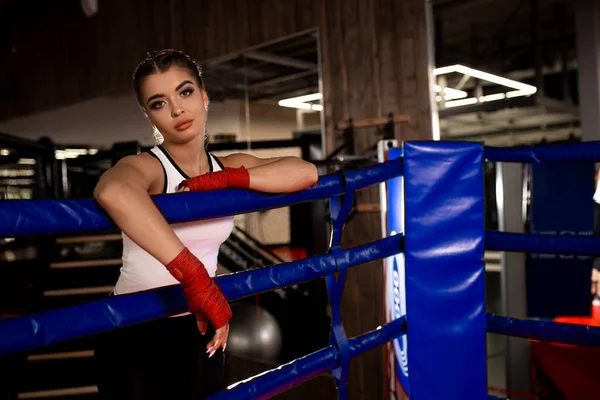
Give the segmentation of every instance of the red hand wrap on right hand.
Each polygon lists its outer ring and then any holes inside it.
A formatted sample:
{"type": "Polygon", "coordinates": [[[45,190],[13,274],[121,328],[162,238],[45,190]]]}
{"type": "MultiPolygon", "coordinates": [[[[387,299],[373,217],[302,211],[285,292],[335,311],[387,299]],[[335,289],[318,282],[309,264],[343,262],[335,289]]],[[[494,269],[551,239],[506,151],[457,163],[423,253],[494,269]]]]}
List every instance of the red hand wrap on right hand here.
{"type": "Polygon", "coordinates": [[[187,179],[180,183],[180,187],[187,187],[193,192],[217,190],[231,188],[239,188],[248,189],[250,182],[249,172],[243,166],[238,168],[226,168],[220,171],[211,172],[195,177],[187,179]]]}
{"type": "Polygon", "coordinates": [[[195,314],[198,320],[205,320],[204,314],[217,330],[226,325],[232,316],[232,312],[226,299],[219,287],[209,275],[201,261],[196,257],[185,247],[175,259],[166,266],[169,271],[181,284],[184,292],[191,312],[195,314]]]}

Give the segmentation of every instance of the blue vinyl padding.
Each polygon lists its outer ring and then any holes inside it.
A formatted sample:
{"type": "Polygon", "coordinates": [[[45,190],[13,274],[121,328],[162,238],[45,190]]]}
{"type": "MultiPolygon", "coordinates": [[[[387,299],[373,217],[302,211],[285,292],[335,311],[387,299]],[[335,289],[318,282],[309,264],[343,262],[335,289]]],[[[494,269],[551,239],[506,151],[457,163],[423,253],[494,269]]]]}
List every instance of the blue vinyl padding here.
{"type": "Polygon", "coordinates": [[[600,346],[600,328],[591,326],[557,323],[547,320],[524,320],[487,314],[487,332],[538,340],[585,346],[600,346]]]}
{"type": "MultiPolygon", "coordinates": [[[[239,384],[233,389],[221,392],[208,398],[207,400],[238,400],[263,399],[290,388],[315,376],[338,367],[340,360],[333,346],[332,346],[298,359],[239,384]]],[[[353,358],[363,353],[406,333],[406,318],[402,317],[387,324],[373,331],[349,340],[350,356],[353,358]]]]}
{"type": "MultiPolygon", "coordinates": [[[[184,222],[202,219],[221,217],[285,206],[344,194],[346,186],[340,173],[321,177],[318,184],[304,191],[288,194],[271,195],[242,190],[228,190],[209,192],[184,193],[153,196],[154,201],[170,223],[184,222]]],[[[0,201],[0,237],[83,232],[117,228],[106,213],[91,199],[84,200],[18,200],[0,201]]],[[[402,174],[402,159],[397,159],[369,167],[345,172],[346,184],[356,189],[361,189],[387,180],[402,174]]]]}
{"type": "Polygon", "coordinates": [[[490,161],[505,162],[532,163],[549,163],[572,162],[596,162],[600,161],[600,142],[587,142],[583,143],[560,145],[520,147],[506,148],[484,147],[484,158],[490,161]]]}
{"type": "Polygon", "coordinates": [[[247,379],[230,390],[223,391],[209,397],[205,400],[241,400],[266,399],[275,395],[316,376],[336,368],[339,363],[338,356],[333,345],[298,359],[268,371],[256,377],[247,379]]]}
{"type": "MultiPolygon", "coordinates": [[[[187,304],[180,286],[174,285],[149,291],[127,295],[117,296],[97,301],[20,317],[0,320],[0,355],[48,345],[146,321],[178,314],[187,311],[187,304]]],[[[403,238],[401,234],[350,249],[340,251],[334,255],[328,254],[297,261],[215,278],[229,301],[279,287],[299,283],[332,273],[337,269],[343,269],[390,256],[399,252],[403,246],[403,238]]]]}
{"type": "Polygon", "coordinates": [[[407,317],[409,330],[407,352],[411,399],[479,400],[487,398],[485,289],[483,256],[484,248],[483,148],[481,144],[454,142],[405,142],[404,147],[405,224],[405,249],[407,317]]]}
{"type": "Polygon", "coordinates": [[[556,235],[524,234],[501,232],[495,232],[487,231],[485,239],[486,249],[491,250],[537,253],[568,254],[593,255],[600,255],[600,237],[590,236],[556,235]]]}
{"type": "MultiPolygon", "coordinates": [[[[467,266],[471,261],[469,255],[481,253],[482,239],[470,222],[483,219],[480,210],[479,170],[470,168],[486,159],[491,161],[533,163],[600,162],[600,142],[545,147],[541,146],[517,148],[478,148],[477,144],[439,143],[407,143],[410,173],[408,203],[412,205],[409,225],[418,234],[410,233],[408,275],[412,334],[411,371],[420,393],[435,394],[436,388],[427,384],[428,371],[438,369],[453,357],[447,345],[444,352],[435,350],[443,344],[452,342],[456,328],[468,334],[478,322],[484,308],[476,306],[467,319],[457,320],[454,314],[439,318],[440,326],[433,323],[436,301],[443,300],[460,285],[463,295],[467,292],[478,299],[483,268],[467,266]],[[458,255],[446,250],[462,248],[460,244],[471,246],[473,251],[458,255]],[[447,182],[462,182],[464,186],[448,187],[447,182]],[[458,276],[469,272],[469,280],[458,276]],[[467,201],[453,203],[459,197],[467,201]],[[482,157],[475,156],[476,147],[482,157]],[[443,359],[433,359],[443,353],[443,359]],[[432,285],[430,274],[435,273],[432,285]]],[[[176,314],[187,310],[186,302],[179,285],[108,299],[12,319],[0,320],[0,355],[22,351],[176,314]]],[[[359,189],[403,175],[404,159],[396,159],[373,167],[322,177],[316,186],[303,192],[281,195],[268,195],[239,190],[155,196],[154,200],[169,222],[173,223],[245,213],[347,194],[348,190],[359,189]]],[[[402,251],[406,242],[401,234],[352,249],[337,251],[299,261],[216,278],[224,293],[231,300],[327,275],[339,270],[390,256],[402,251]]],[[[0,201],[0,237],[97,231],[116,227],[93,200],[38,201],[0,201]]],[[[215,395],[210,399],[261,399],[275,394],[317,375],[340,367],[342,359],[335,346],[330,346],[240,384],[231,390],[215,395]]],[[[600,328],[538,320],[522,320],[487,314],[484,318],[487,332],[585,346],[600,346],[600,328]]],[[[491,250],[592,255],[600,255],[600,238],[585,236],[560,236],[485,232],[485,247],[491,250]]],[[[480,386],[476,373],[468,369],[476,365],[477,372],[486,355],[480,356],[480,343],[475,340],[468,344],[473,353],[466,359],[456,359],[436,384],[451,389],[450,398],[480,386]],[[472,375],[460,382],[453,378],[454,368],[458,374],[467,370],[472,375]]],[[[373,331],[347,341],[349,357],[354,357],[408,332],[406,316],[373,331]]]]}

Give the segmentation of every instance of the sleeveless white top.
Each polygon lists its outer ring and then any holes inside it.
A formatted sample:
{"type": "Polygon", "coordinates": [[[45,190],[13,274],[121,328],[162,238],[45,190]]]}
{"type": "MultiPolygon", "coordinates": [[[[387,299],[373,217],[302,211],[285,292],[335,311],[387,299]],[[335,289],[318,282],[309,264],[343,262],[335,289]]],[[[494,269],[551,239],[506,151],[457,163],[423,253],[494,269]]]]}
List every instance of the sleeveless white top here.
{"type": "MultiPolygon", "coordinates": [[[[113,292],[116,295],[137,292],[180,283],[168,272],[165,266],[130,239],[127,235],[123,233],[123,245],[122,266],[120,270],[120,275],[113,292]]],[[[233,217],[227,217],[181,223],[171,225],[175,233],[186,247],[197,257],[202,261],[211,277],[216,275],[217,261],[220,246],[231,234],[233,227],[233,217]]],[[[164,173],[163,194],[176,193],[179,184],[184,180],[189,178],[177,165],[162,146],[158,146],[151,149],[149,153],[156,158],[162,165],[164,173]]],[[[223,166],[217,158],[207,152],[208,159],[211,172],[223,170],[223,166]]]]}

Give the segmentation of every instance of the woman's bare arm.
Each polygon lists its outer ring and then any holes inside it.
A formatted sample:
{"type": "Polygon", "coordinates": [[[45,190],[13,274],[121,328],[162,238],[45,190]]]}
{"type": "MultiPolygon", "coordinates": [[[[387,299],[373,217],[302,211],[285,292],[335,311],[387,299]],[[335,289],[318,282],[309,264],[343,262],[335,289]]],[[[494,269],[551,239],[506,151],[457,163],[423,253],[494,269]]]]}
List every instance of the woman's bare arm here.
{"type": "Polygon", "coordinates": [[[242,153],[236,153],[222,158],[223,166],[234,168],[244,166],[248,171],[250,178],[250,189],[262,192],[271,193],[288,193],[302,190],[313,186],[318,180],[317,168],[313,164],[296,157],[267,158],[263,159],[250,155],[242,153]]]}
{"type": "Polygon", "coordinates": [[[183,250],[184,246],[172,229],[149,195],[150,188],[163,179],[163,172],[159,162],[148,155],[142,154],[123,158],[113,167],[104,173],[94,191],[94,197],[110,216],[120,229],[142,248],[164,265],[168,264],[172,260],[183,250]]]}

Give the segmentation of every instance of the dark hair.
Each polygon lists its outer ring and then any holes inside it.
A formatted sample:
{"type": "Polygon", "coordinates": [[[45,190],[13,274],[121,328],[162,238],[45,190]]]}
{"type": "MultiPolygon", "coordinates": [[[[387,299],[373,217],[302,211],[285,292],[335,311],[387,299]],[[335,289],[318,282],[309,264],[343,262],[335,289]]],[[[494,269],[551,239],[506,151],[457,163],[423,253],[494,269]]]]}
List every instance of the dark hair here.
{"type": "Polygon", "coordinates": [[[158,51],[148,53],[148,57],[141,62],[136,68],[133,75],[133,88],[136,94],[139,104],[143,104],[140,91],[142,80],[149,75],[161,73],[166,71],[172,66],[176,66],[187,69],[194,77],[199,87],[204,90],[204,85],[201,68],[190,56],[178,50],[165,49],[158,51]]]}

